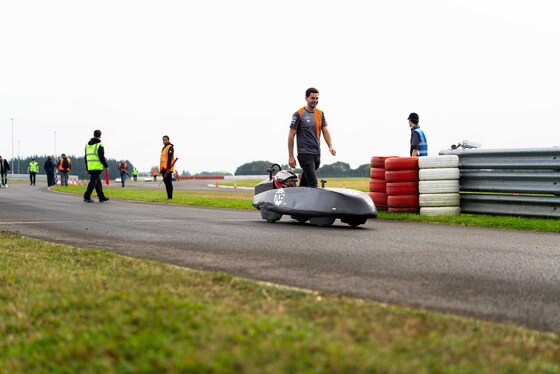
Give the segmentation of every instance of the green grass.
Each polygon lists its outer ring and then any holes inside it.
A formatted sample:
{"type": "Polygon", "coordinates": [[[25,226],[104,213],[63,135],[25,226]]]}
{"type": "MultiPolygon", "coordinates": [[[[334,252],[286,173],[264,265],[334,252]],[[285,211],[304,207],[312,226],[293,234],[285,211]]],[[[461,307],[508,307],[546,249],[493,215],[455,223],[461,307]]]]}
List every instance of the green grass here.
{"type": "Polygon", "coordinates": [[[375,373],[427,373],[440,372],[459,373],[556,373],[560,371],[560,337],[523,328],[392,306],[330,294],[307,292],[244,280],[220,273],[210,273],[188,270],[164,264],[127,258],[108,253],[45,243],[4,232],[0,236],[0,373],[174,373],[185,372],[208,373],[375,373]]]}
{"type": "Polygon", "coordinates": [[[498,216],[466,214],[462,214],[459,216],[437,216],[431,217],[414,214],[379,212],[378,218],[383,219],[400,221],[429,223],[489,228],[502,229],[532,231],[560,233],[560,221],[557,219],[509,216],[498,216]]]}
{"type": "MultiPolygon", "coordinates": [[[[414,222],[490,228],[547,232],[560,233],[560,223],[558,219],[506,216],[499,216],[464,214],[457,216],[421,216],[417,214],[391,213],[381,211],[377,213],[379,219],[414,222]]],[[[142,189],[127,189],[111,188],[111,198],[120,199],[189,205],[239,209],[254,209],[251,204],[253,192],[212,191],[199,191],[175,190],[173,200],[167,200],[164,190],[142,189]]],[[[54,190],[78,194],[83,194],[85,187],[81,186],[69,186],[67,187],[53,187],[54,190]]],[[[343,178],[332,184],[341,187],[347,183],[343,178]]],[[[351,180],[360,178],[347,178],[351,180]]]]}
{"type": "MultiPolygon", "coordinates": [[[[325,187],[336,188],[347,188],[354,189],[365,192],[369,192],[369,178],[328,178],[325,187]]],[[[239,187],[254,187],[263,180],[259,180],[249,179],[251,180],[227,181],[219,181],[219,185],[228,186],[232,186],[236,185],[239,187]]],[[[320,184],[320,178],[319,180],[319,186],[320,184]]]]}
{"type": "MultiPolygon", "coordinates": [[[[172,200],[168,200],[164,187],[163,189],[118,188],[114,187],[109,189],[104,186],[104,192],[106,196],[115,199],[162,203],[168,203],[184,205],[215,207],[235,209],[251,209],[252,192],[238,192],[220,191],[212,192],[183,190],[175,189],[172,200]]],[[[51,187],[52,190],[82,195],[85,192],[86,186],[73,186],[61,187],[51,187]]],[[[94,192],[93,196],[97,195],[94,192]]]]}

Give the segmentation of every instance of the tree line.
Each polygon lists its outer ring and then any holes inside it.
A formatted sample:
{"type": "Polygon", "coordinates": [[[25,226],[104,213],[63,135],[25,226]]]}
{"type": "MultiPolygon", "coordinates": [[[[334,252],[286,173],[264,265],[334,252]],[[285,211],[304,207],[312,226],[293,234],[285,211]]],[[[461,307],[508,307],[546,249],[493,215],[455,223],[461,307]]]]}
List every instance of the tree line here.
{"type": "MultiPolygon", "coordinates": [[[[335,163],[321,166],[317,171],[318,177],[322,178],[343,177],[369,177],[370,169],[370,165],[366,164],[360,165],[357,169],[352,169],[348,163],[342,162],[335,162],[335,163]]],[[[10,166],[15,174],[26,174],[30,163],[33,158],[39,165],[39,174],[45,174],[44,165],[47,159],[47,155],[40,156],[36,155],[24,158],[14,158],[10,166]]],[[[267,175],[267,170],[273,163],[269,161],[253,161],[239,166],[233,175],[267,175]]],[[[86,170],[85,157],[69,155],[72,165],[71,175],[76,175],[81,179],[89,179],[89,175],[86,170]]],[[[109,174],[110,180],[121,176],[117,168],[120,161],[115,159],[106,159],[109,166],[109,174]]],[[[210,176],[215,176],[232,175],[229,172],[217,171],[205,171],[193,175],[210,176]]],[[[135,165],[128,160],[124,160],[128,165],[128,173],[132,175],[132,171],[135,165]]],[[[282,164],[280,168],[286,170],[291,168],[286,164],[282,164]]],[[[191,174],[187,171],[182,171],[181,176],[190,176],[191,174]]],[[[293,170],[297,174],[303,173],[301,168],[297,168],[293,170]]],[[[59,157],[52,160],[55,165],[59,162],[59,157]]],[[[149,170],[158,169],[158,166],[154,166],[149,170]]]]}
{"type": "MultiPolygon", "coordinates": [[[[371,168],[370,164],[364,164],[353,170],[348,163],[342,162],[336,162],[332,164],[322,166],[316,171],[319,178],[336,177],[346,178],[353,177],[369,177],[371,168]]],[[[267,174],[266,170],[273,164],[269,161],[253,161],[242,165],[235,170],[235,175],[263,175],[267,174]]],[[[286,164],[280,165],[282,169],[286,170],[291,168],[286,164]]],[[[297,168],[293,170],[297,174],[302,172],[301,168],[297,168]]]]}

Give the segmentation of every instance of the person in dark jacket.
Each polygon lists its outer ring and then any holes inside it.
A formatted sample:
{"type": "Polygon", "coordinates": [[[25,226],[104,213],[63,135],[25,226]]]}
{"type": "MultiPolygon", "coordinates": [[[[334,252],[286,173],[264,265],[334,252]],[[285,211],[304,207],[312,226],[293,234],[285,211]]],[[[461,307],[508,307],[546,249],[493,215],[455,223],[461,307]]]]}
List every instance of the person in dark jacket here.
{"type": "Polygon", "coordinates": [[[84,202],[92,203],[91,195],[94,189],[95,189],[100,202],[104,202],[109,200],[104,194],[100,177],[101,172],[105,169],[108,169],[108,165],[104,155],[104,148],[100,141],[101,134],[101,130],[95,130],[93,134],[94,136],[88,143],[85,148],[85,155],[86,169],[90,176],[90,180],[84,195],[84,202]]]}
{"type": "Polygon", "coordinates": [[[1,184],[2,186],[7,188],[8,187],[7,182],[7,175],[10,170],[11,170],[8,161],[0,156],[0,170],[1,184]]]}
{"type": "Polygon", "coordinates": [[[52,160],[52,156],[48,156],[47,159],[44,164],[44,169],[46,173],[47,177],[47,183],[49,187],[55,185],[55,177],[54,179],[55,171],[55,166],[52,160]]]}

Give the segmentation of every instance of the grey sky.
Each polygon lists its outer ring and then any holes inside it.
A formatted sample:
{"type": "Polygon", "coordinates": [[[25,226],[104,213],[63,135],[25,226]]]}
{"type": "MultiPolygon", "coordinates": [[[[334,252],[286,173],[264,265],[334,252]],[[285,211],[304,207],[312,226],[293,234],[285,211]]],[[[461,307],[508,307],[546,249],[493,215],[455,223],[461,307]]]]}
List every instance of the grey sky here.
{"type": "Polygon", "coordinates": [[[287,164],[287,135],[292,113],[305,104],[304,90],[312,85],[320,90],[319,107],[325,112],[338,156],[330,156],[323,141],[323,165],[345,160],[353,167],[369,162],[371,155],[408,155],[409,130],[406,119],[410,111],[418,112],[429,142],[431,156],[461,140],[470,139],[482,143],[484,148],[523,147],[547,147],[560,145],[560,73],[560,24],[557,19],[560,7],[556,1],[406,1],[192,1],[46,1],[4,0],[0,4],[0,156],[12,158],[11,118],[14,117],[14,156],[20,155],[53,154],[56,130],[56,153],[81,154],[94,129],[101,128],[108,158],[129,159],[143,171],[158,163],[162,135],[169,135],[178,155],[177,169],[195,172],[222,170],[232,172],[243,163],[263,159],[287,164]]]}

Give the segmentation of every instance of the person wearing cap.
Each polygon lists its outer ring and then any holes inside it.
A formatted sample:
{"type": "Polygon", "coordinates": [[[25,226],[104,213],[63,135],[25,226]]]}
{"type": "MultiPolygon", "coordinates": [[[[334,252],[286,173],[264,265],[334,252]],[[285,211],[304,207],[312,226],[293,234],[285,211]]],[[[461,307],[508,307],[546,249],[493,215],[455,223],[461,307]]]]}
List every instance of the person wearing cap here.
{"type": "Polygon", "coordinates": [[[420,128],[419,124],[419,115],[413,112],[409,115],[408,119],[409,127],[411,128],[410,149],[410,157],[420,157],[428,155],[428,146],[426,137],[424,133],[420,128]]]}
{"type": "Polygon", "coordinates": [[[65,153],[62,153],[57,165],[57,167],[59,170],[60,175],[61,179],[61,186],[68,186],[68,177],[72,167],[71,164],[71,159],[66,156],[65,153]]]}
{"type": "Polygon", "coordinates": [[[319,91],[315,88],[307,88],[305,95],[306,105],[293,114],[289,130],[288,143],[289,159],[288,163],[290,167],[295,168],[296,164],[294,153],[294,140],[297,134],[297,156],[300,166],[303,170],[303,174],[300,181],[299,187],[307,186],[317,188],[317,176],[316,172],[320,165],[320,158],[321,154],[320,145],[320,137],[322,132],[330,153],[336,157],[336,152],[332,145],[331,135],[327,127],[328,125],[323,112],[317,108],[319,97],[319,91]]]}

